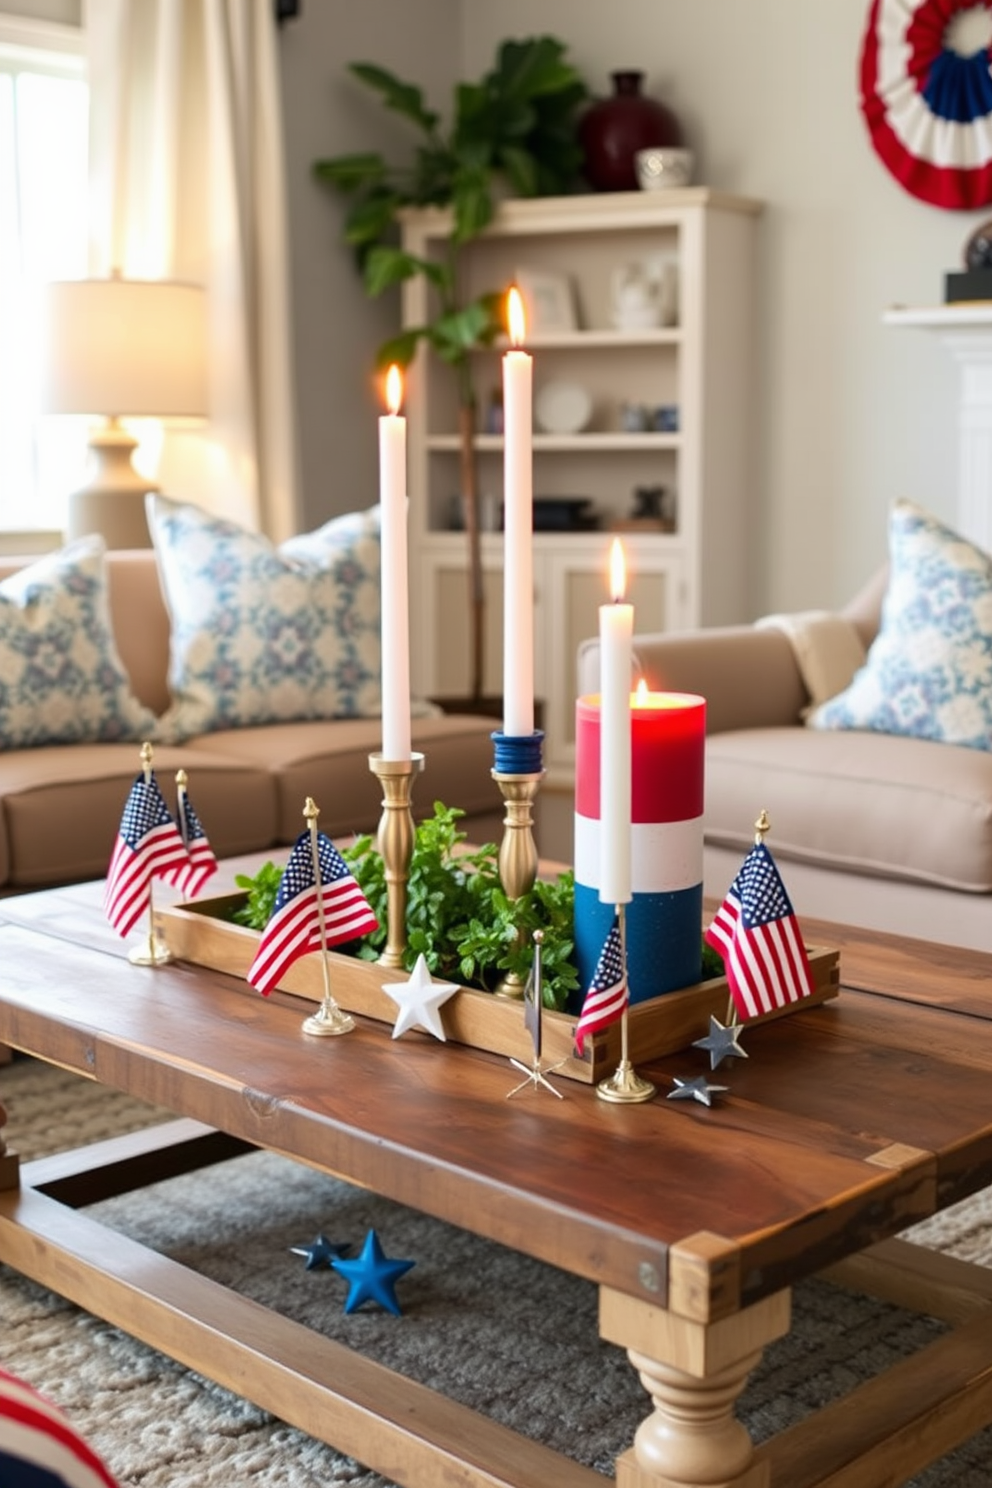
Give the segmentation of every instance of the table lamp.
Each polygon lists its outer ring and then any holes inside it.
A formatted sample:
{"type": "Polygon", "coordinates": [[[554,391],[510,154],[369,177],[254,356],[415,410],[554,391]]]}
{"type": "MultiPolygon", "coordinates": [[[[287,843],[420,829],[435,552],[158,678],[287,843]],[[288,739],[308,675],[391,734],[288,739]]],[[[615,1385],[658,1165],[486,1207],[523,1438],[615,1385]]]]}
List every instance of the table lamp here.
{"type": "Polygon", "coordinates": [[[87,483],[69,497],[66,540],[95,532],[102,534],[109,548],[136,548],[150,546],[143,495],[157,487],[134,468],[131,457],[138,442],[122,427],[122,417],[201,418],[207,416],[206,297],[201,287],[179,282],[126,280],[115,272],[109,279],[62,281],[47,285],[42,337],[42,412],[99,415],[106,421],[90,434],[91,473],[87,483]]]}

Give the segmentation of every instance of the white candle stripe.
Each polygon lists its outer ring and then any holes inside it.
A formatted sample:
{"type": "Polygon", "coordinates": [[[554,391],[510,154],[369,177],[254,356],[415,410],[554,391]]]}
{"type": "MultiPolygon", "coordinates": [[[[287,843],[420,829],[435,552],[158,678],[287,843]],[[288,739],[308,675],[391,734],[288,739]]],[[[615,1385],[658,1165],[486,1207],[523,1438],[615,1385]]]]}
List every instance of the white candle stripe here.
{"type": "MultiPolygon", "coordinates": [[[[661,823],[633,823],[631,829],[631,886],[634,893],[664,893],[694,887],[703,881],[703,818],[699,817],[679,822],[661,823]]],[[[600,821],[575,814],[574,866],[576,882],[598,890],[600,882],[600,821]]]]}

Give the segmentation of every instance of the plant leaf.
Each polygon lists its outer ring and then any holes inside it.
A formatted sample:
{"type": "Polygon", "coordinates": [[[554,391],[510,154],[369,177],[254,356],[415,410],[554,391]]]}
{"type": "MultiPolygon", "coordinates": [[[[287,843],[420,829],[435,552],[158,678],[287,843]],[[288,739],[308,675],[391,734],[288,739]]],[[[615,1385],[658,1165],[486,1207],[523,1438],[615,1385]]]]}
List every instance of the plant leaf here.
{"type": "Polygon", "coordinates": [[[427,332],[425,327],[408,329],[382,344],[377,350],[375,362],[377,370],[387,370],[393,363],[405,369],[414,359],[418,342],[427,332]]]}
{"type": "Polygon", "coordinates": [[[399,113],[427,133],[433,133],[438,121],[438,115],[424,106],[422,90],[417,86],[403,82],[389,71],[371,63],[352,63],[349,69],[358,79],[381,94],[385,106],[399,113]]]}
{"type": "Polygon", "coordinates": [[[354,246],[361,248],[376,242],[394,226],[397,207],[402,204],[400,198],[391,190],[375,190],[368,195],[356,201],[347,215],[344,231],[345,241],[354,246]]]}
{"type": "Polygon", "coordinates": [[[491,222],[494,210],[489,172],[481,167],[472,166],[459,170],[455,181],[453,198],[454,226],[452,236],[455,243],[461,244],[478,235],[491,222]]]}
{"type": "Polygon", "coordinates": [[[317,178],[346,192],[352,192],[360,188],[380,182],[386,178],[388,169],[382,156],[374,153],[357,153],[313,162],[312,172],[317,178]]]}
{"type": "Polygon", "coordinates": [[[507,144],[501,147],[498,153],[498,163],[505,171],[515,192],[520,196],[531,197],[537,195],[538,181],[537,165],[530,152],[517,146],[507,144]]]}
{"type": "Polygon", "coordinates": [[[437,283],[439,279],[439,266],[429,262],[394,246],[378,244],[369,251],[364,264],[364,279],[367,292],[374,297],[391,287],[422,273],[437,283]]]}

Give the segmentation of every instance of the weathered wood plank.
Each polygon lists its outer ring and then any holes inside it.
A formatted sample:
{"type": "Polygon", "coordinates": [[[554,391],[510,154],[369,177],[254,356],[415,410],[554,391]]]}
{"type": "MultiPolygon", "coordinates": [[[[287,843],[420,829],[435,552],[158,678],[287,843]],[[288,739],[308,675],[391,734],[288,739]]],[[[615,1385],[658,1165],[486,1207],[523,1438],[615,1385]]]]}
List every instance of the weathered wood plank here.
{"type": "Polygon", "coordinates": [[[193,1121],[180,1119],[33,1161],[21,1167],[21,1182],[71,1207],[79,1207],[193,1171],[256,1150],[252,1145],[193,1121]]]}
{"type": "Polygon", "coordinates": [[[986,1316],[979,1316],[868,1382],[756,1449],[756,1460],[771,1466],[771,1488],[895,1488],[927,1464],[942,1456],[992,1421],[992,1333],[986,1316]]]}
{"type": "Polygon", "coordinates": [[[841,1287],[875,1296],[911,1311],[926,1314],[956,1325],[992,1307],[992,1270],[897,1238],[882,1242],[859,1254],[848,1257],[821,1273],[822,1278],[841,1287]]]}

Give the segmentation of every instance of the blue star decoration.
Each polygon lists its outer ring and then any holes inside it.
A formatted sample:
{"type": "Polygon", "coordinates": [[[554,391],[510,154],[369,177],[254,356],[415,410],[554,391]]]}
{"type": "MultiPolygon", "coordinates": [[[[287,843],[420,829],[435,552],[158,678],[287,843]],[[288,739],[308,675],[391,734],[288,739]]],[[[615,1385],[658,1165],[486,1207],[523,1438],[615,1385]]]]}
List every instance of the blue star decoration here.
{"type": "Polygon", "coordinates": [[[395,1282],[415,1265],[414,1260],[391,1260],[384,1255],[376,1231],[372,1228],[368,1233],[360,1256],[355,1259],[332,1259],[331,1266],[349,1282],[349,1289],[344,1308],[346,1314],[354,1313],[365,1301],[376,1301],[393,1315],[400,1316],[402,1311],[395,1297],[395,1282]]]}
{"type": "Polygon", "coordinates": [[[324,1266],[330,1267],[334,1258],[346,1256],[352,1247],[349,1243],[341,1244],[329,1241],[321,1232],[309,1246],[295,1246],[290,1248],[292,1254],[305,1257],[305,1270],[319,1269],[324,1266]]]}

